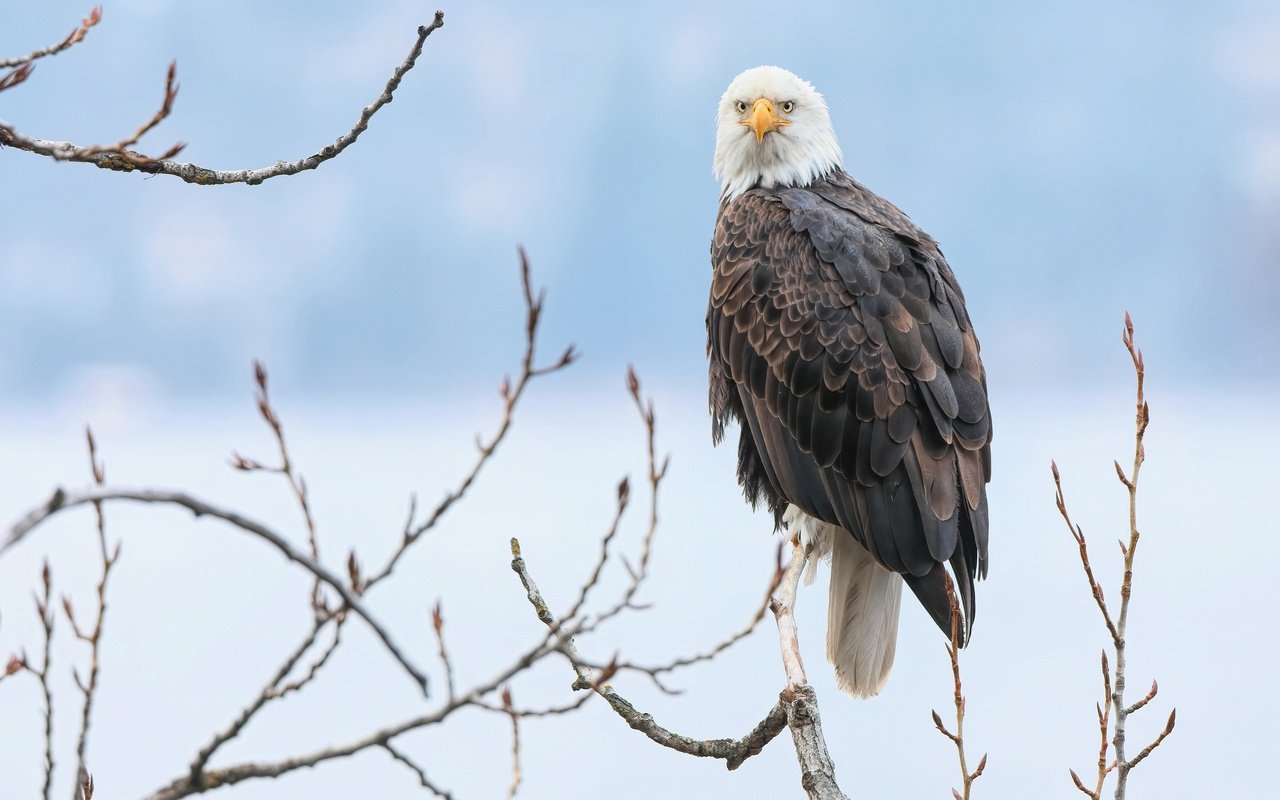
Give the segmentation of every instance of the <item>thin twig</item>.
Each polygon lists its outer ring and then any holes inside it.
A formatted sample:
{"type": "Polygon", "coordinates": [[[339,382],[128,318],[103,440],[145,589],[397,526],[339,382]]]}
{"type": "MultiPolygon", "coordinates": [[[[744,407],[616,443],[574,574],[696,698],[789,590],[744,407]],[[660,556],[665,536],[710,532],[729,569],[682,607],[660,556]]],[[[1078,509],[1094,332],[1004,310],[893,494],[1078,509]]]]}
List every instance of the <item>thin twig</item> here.
{"type": "Polygon", "coordinates": [[[526,252],[521,248],[518,253],[525,312],[525,347],[521,362],[521,372],[513,387],[509,378],[504,378],[500,386],[500,392],[503,402],[502,416],[496,431],[487,442],[477,438],[478,455],[471,468],[462,479],[421,523],[413,525],[416,508],[416,497],[411,502],[410,513],[401,541],[384,566],[367,579],[365,588],[371,588],[390,576],[408,549],[424,535],[435,527],[447,511],[465,496],[507,435],[512,425],[515,409],[532,379],[560,371],[576,361],[578,354],[574,346],[570,344],[555,362],[542,366],[536,366],[537,336],[546,295],[545,290],[533,291],[531,268],[526,252]]]}
{"type": "MultiPolygon", "coordinates": [[[[646,436],[647,478],[650,490],[650,499],[648,521],[641,545],[638,566],[633,567],[623,559],[631,580],[618,602],[578,626],[578,633],[589,633],[628,609],[638,609],[635,599],[648,574],[648,568],[658,524],[658,507],[662,481],[666,474],[670,459],[665,459],[659,468],[656,456],[656,418],[652,400],[643,396],[639,379],[634,367],[629,365],[626,380],[628,392],[642,420],[646,436]]],[[[618,488],[618,517],[624,511],[629,495],[629,485],[624,482],[618,488]]],[[[595,572],[581,591],[575,609],[580,608],[599,574],[595,572]]],[[[657,678],[655,672],[649,675],[663,692],[670,692],[657,678]]],[[[602,547],[602,560],[607,554],[607,547],[602,547]]]]}
{"type": "Polygon", "coordinates": [[[1079,549],[1079,554],[1085,574],[1090,586],[1091,593],[1114,643],[1119,640],[1119,633],[1111,617],[1101,586],[1095,577],[1089,557],[1086,538],[1081,527],[1073,523],[1068,510],[1056,461],[1051,461],[1051,469],[1055,486],[1055,501],[1058,509],[1079,549]]]}
{"type": "Polygon", "coordinates": [[[92,800],[94,793],[94,781],[92,775],[82,766],[78,772],[75,800],[92,800]]]}
{"type": "Polygon", "coordinates": [[[504,711],[510,719],[512,730],[512,776],[506,795],[507,800],[512,800],[517,794],[522,782],[522,774],[520,752],[520,739],[519,722],[520,716],[515,712],[510,687],[506,685],[501,692],[502,706],[504,711]]]}
{"type": "Polygon", "coordinates": [[[282,695],[277,689],[297,664],[315,643],[324,625],[322,621],[316,620],[308,635],[289,655],[275,673],[272,678],[249,705],[245,707],[226,729],[214,735],[211,741],[202,748],[193,760],[190,769],[192,781],[198,785],[204,785],[203,774],[208,761],[224,744],[237,736],[257,712],[275,698],[282,695]]]}
{"type": "MultiPolygon", "coordinates": [[[[657,723],[650,714],[641,712],[605,682],[613,675],[609,667],[598,672],[586,666],[572,640],[566,638],[559,649],[567,658],[577,677],[573,685],[574,689],[590,691],[600,696],[631,727],[659,745],[694,756],[723,759],[729,769],[735,769],[747,759],[759,753],[766,744],[786,728],[787,714],[784,703],[780,701],[754,730],[739,740],[723,739],[700,740],[670,731],[657,723]]],[[[519,541],[511,539],[512,568],[517,574],[538,617],[551,631],[563,634],[559,621],[555,619],[527,567],[519,541]]]]}
{"type": "Polygon", "coordinates": [[[190,774],[185,774],[147,796],[144,800],[177,800],[215,788],[255,779],[279,777],[299,769],[314,767],[327,761],[347,757],[374,747],[383,747],[405,733],[442,723],[460,708],[471,706],[544,658],[557,651],[557,643],[539,643],[490,678],[437,709],[379,729],[357,739],[269,762],[248,762],[204,772],[204,783],[193,782],[190,774]]]}
{"type": "Polygon", "coordinates": [[[282,535],[262,524],[236,512],[219,507],[183,492],[151,489],[124,489],[105,487],[69,492],[59,488],[46,503],[30,512],[10,526],[5,542],[0,547],[0,556],[22,540],[31,530],[60,511],[95,502],[121,500],[183,507],[198,516],[208,516],[220,519],[269,543],[289,560],[297,564],[332,588],[341,598],[343,603],[365,620],[392,656],[426,693],[428,682],[426,675],[410,661],[383,626],[368,610],[361,599],[337,576],[296,549],[282,535]]]}
{"type": "Polygon", "coordinates": [[[415,774],[421,786],[427,789],[437,796],[446,800],[452,800],[452,795],[448,792],[437,787],[428,777],[423,769],[407,756],[388,742],[380,745],[394,759],[407,767],[415,774]]]}
{"type": "Polygon", "coordinates": [[[443,632],[444,620],[441,601],[438,599],[432,610],[432,625],[438,646],[438,652],[445,671],[448,697],[451,701],[455,698],[455,681],[453,665],[448,652],[443,632]]]}
{"type": "MultiPolygon", "coordinates": [[[[242,183],[257,185],[268,179],[314,169],[323,163],[336,157],[357,140],[366,129],[373,115],[390,102],[404,75],[414,66],[428,36],[443,25],[443,12],[437,11],[431,24],[418,27],[417,37],[405,59],[394,70],[380,95],[370,105],[363,108],[356,124],[333,143],[311,155],[295,161],[279,161],[269,167],[227,171],[211,169],[190,163],[179,163],[171,160],[181,148],[172,149],[161,157],[153,158],[123,148],[84,147],[70,142],[46,140],[21,134],[10,124],[0,120],[0,146],[9,146],[58,160],[91,163],[100,168],[124,172],[140,171],[147,174],[175,176],[189,183],[203,186],[242,183]]],[[[139,136],[155,125],[149,124],[139,130],[139,136]]]]}
{"type": "Polygon", "coordinates": [[[563,715],[575,711],[581,707],[595,695],[591,693],[585,693],[579,695],[576,699],[568,703],[539,709],[525,709],[514,707],[510,709],[481,700],[476,701],[472,704],[487,711],[506,715],[513,714],[521,718],[537,718],[563,715]]]}
{"type": "Polygon", "coordinates": [[[43,594],[37,594],[35,598],[36,608],[41,624],[43,636],[43,657],[41,666],[38,670],[31,666],[25,656],[21,659],[23,667],[35,675],[41,687],[45,709],[45,772],[43,788],[43,799],[50,800],[54,770],[53,747],[53,699],[49,681],[54,621],[54,613],[51,605],[52,593],[51,571],[47,560],[43,562],[42,575],[43,594]]]}
{"type": "Polygon", "coordinates": [[[583,585],[573,606],[561,616],[561,622],[566,625],[571,624],[584,607],[592,590],[597,584],[609,559],[609,546],[618,532],[622,518],[628,505],[630,493],[629,481],[624,477],[617,486],[615,513],[609,528],[601,541],[600,553],[592,573],[583,585]]]}
{"type": "Polygon", "coordinates": [[[30,76],[34,69],[33,64],[23,64],[0,77],[0,92],[6,91],[24,83],[30,76]]]}
{"type": "Polygon", "coordinates": [[[963,692],[959,661],[960,639],[960,608],[954,590],[954,586],[950,575],[944,572],[944,576],[949,602],[950,624],[950,641],[947,648],[954,684],[953,696],[955,711],[955,732],[948,731],[937,711],[932,711],[932,719],[938,730],[953,742],[956,748],[962,779],[963,793],[953,788],[953,796],[959,800],[970,800],[972,783],[984,773],[988,755],[983,755],[974,771],[970,772],[967,765],[963,734],[963,729],[966,707],[966,702],[963,692]]]}
{"type": "MultiPolygon", "coordinates": [[[[773,595],[782,582],[785,572],[781,558],[781,554],[786,541],[779,542],[777,566],[764,595],[763,600],[744,627],[708,648],[691,655],[678,657],[659,665],[644,665],[623,661],[613,661],[613,668],[619,672],[640,672],[650,677],[662,692],[677,695],[679,691],[670,689],[660,682],[660,676],[697,664],[711,661],[754,632],[769,611],[773,595]]],[[[599,668],[599,665],[590,664],[594,668],[599,668]]]]}
{"type": "MultiPolygon", "coordinates": [[[[105,529],[105,517],[101,501],[94,503],[97,528],[100,562],[102,566],[101,576],[97,586],[97,611],[94,626],[90,632],[82,632],[76,622],[70,600],[64,596],[64,607],[70,624],[77,637],[90,645],[90,661],[87,680],[83,683],[76,681],[83,694],[82,712],[76,751],[77,757],[77,775],[87,775],[86,756],[89,730],[92,718],[93,702],[98,684],[100,665],[100,650],[107,604],[106,595],[108,580],[112,569],[119,558],[122,544],[117,542],[113,552],[109,550],[105,529]]],[[[92,476],[95,486],[102,487],[105,482],[105,470],[97,455],[96,444],[91,429],[86,428],[86,436],[92,476]]]]}
{"type": "Polygon", "coordinates": [[[1136,381],[1134,456],[1131,471],[1128,476],[1118,462],[1114,462],[1115,473],[1129,496],[1129,538],[1120,543],[1124,569],[1120,592],[1120,610],[1114,620],[1090,564],[1083,530],[1069,517],[1056,462],[1052,467],[1058,509],[1078,546],[1082,563],[1090,589],[1111,637],[1115,656],[1114,670],[1110,668],[1105,650],[1102,656],[1104,699],[1097,707],[1100,740],[1096,783],[1090,790],[1074,770],[1068,772],[1077,789],[1094,800],[1100,800],[1107,775],[1114,770],[1117,774],[1114,800],[1124,800],[1129,772],[1163,742],[1172,731],[1176,720],[1176,709],[1170,715],[1163,731],[1133,759],[1126,759],[1125,753],[1127,718],[1154,699],[1159,689],[1156,681],[1145,696],[1130,706],[1125,706],[1127,627],[1129,607],[1133,585],[1134,561],[1140,536],[1137,520],[1137,501],[1141,468],[1145,460],[1144,436],[1150,421],[1150,409],[1144,395],[1145,365],[1141,350],[1135,346],[1133,321],[1126,312],[1122,340],[1133,364],[1136,381]],[[1108,734],[1114,757],[1108,761],[1108,734]]]}
{"type": "Polygon", "coordinates": [[[98,6],[92,9],[77,28],[73,29],[69,35],[58,43],[32,52],[24,56],[0,59],[0,69],[25,66],[39,59],[55,55],[64,51],[83,40],[90,29],[98,24],[102,17],[102,8],[98,6]]]}
{"type": "MultiPolygon", "coordinates": [[[[305,480],[297,472],[286,442],[282,420],[271,403],[268,386],[268,373],[261,361],[254,361],[254,375],[258,393],[255,399],[260,414],[269,427],[276,442],[280,463],[279,467],[270,467],[254,460],[245,458],[236,453],[232,453],[232,467],[245,472],[268,472],[282,475],[286,480],[303,517],[311,559],[318,563],[320,559],[319,546],[314,518],[311,509],[305,480]]],[[[317,578],[313,582],[312,597],[313,611],[317,617],[328,617],[321,594],[321,581],[317,578]]],[[[358,593],[362,593],[356,579],[355,555],[353,550],[351,558],[352,589],[358,593]]]]}

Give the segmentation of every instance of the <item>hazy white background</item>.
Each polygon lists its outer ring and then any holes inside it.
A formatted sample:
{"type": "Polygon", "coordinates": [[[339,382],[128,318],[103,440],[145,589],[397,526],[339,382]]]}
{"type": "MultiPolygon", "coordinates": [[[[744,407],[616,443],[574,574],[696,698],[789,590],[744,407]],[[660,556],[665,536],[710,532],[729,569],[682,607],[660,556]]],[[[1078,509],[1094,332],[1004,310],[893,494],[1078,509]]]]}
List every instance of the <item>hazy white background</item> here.
{"type": "MultiPolygon", "coordinates": [[[[253,187],[205,189],[0,152],[0,182],[11,196],[0,223],[0,517],[6,521],[87,474],[81,427],[93,423],[113,482],[186,487],[302,534],[284,486],[225,466],[231,449],[266,457],[272,445],[251,404],[251,359],[266,359],[294,449],[313,493],[324,547],[335,565],[350,545],[377,564],[397,538],[410,490],[432,503],[470,462],[473,432],[496,421],[496,382],[520,354],[515,244],[524,243],[549,290],[545,350],[577,341],[586,355],[579,367],[535,386],[505,450],[475,492],[371,599],[422,663],[433,663],[427,609],[442,596],[462,685],[482,679],[541,634],[508,567],[507,537],[518,534],[548,598],[563,607],[590,565],[621,474],[642,475],[642,432],[621,386],[631,360],[658,401],[660,447],[674,454],[648,598],[656,608],[584,643],[591,654],[655,661],[700,647],[741,624],[757,603],[774,554],[769,522],[740,503],[730,449],[711,450],[703,395],[706,250],[718,190],[709,174],[714,102],[744,67],[777,62],[811,79],[828,97],[850,169],[938,236],[963,283],[984,343],[996,422],[992,578],[980,587],[978,628],[965,662],[971,747],[992,753],[979,795],[1073,797],[1066,770],[1096,758],[1097,652],[1105,641],[1053,502],[1047,462],[1055,456],[1111,586],[1126,504],[1109,462],[1128,459],[1132,416],[1119,319],[1131,309],[1148,357],[1152,411],[1130,678],[1134,691],[1156,676],[1163,697],[1132,726],[1135,744],[1158,729],[1171,702],[1179,707],[1179,730],[1135,776],[1135,790],[1150,796],[1264,797],[1263,744],[1275,713],[1274,535],[1265,506],[1280,429],[1275,419],[1280,181],[1280,12],[1264,2],[1179,8],[1152,2],[945,7],[940,4],[656,5],[640,9],[471,3],[454,8],[393,102],[354,148],[318,171],[253,187]]],[[[411,2],[319,9],[310,4],[188,4],[135,0],[111,4],[88,40],[0,98],[0,116],[29,134],[87,142],[116,140],[155,110],[167,61],[177,56],[182,94],[151,149],[188,139],[186,158],[217,168],[256,166],[314,151],[350,126],[431,12],[411,2]]],[[[101,793],[137,797],[180,775],[196,750],[253,694],[307,625],[306,581],[255,540],[171,511],[112,507],[107,525],[126,545],[113,585],[100,704],[89,756],[101,793]]],[[[950,744],[931,727],[929,709],[947,713],[950,681],[939,635],[914,603],[905,603],[898,664],[885,696],[858,704],[836,693],[822,657],[825,585],[802,594],[801,627],[840,778],[854,796],[944,797],[956,771],[950,744]]],[[[604,709],[525,725],[525,797],[779,797],[798,793],[793,753],[784,738],[736,772],[654,747],[604,709]]],[[[357,622],[337,660],[311,691],[269,709],[216,763],[283,756],[419,713],[421,701],[357,622]]],[[[688,693],[669,699],[628,678],[618,688],[662,723],[693,736],[741,736],[769,709],[783,678],[768,634],[675,679],[688,693]]],[[[95,572],[91,512],[62,518],[0,561],[0,654],[37,646],[29,596],[47,553],[59,587],[88,609],[95,572]]],[[[497,796],[507,784],[507,722],[473,713],[404,741],[438,782],[464,797],[497,796]]],[[[244,797],[402,796],[419,792],[410,773],[376,752],[233,791],[244,797]]],[[[32,796],[40,780],[39,700],[32,683],[0,686],[0,795],[32,796]]],[[[58,39],[89,9],[58,1],[4,11],[0,52],[17,54],[58,39]]],[[[569,671],[554,663],[514,687],[529,705],[566,700],[569,671]]],[[[78,710],[65,671],[56,724],[68,738],[78,710]]],[[[63,627],[57,658],[83,657],[63,627]]]]}

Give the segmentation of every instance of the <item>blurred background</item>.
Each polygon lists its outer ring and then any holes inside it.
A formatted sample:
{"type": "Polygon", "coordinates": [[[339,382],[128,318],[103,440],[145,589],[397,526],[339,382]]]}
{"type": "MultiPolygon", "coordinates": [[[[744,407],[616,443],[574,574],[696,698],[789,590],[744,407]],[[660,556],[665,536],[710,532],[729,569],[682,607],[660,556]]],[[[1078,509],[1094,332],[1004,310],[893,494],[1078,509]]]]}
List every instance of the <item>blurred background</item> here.
{"type": "MultiPolygon", "coordinates": [[[[573,369],[534,385],[506,449],[465,502],[375,601],[424,664],[433,656],[425,611],[442,595],[463,686],[482,679],[541,634],[507,566],[506,538],[520,535],[543,589],[566,606],[591,565],[619,477],[643,474],[643,432],[623,390],[624,367],[633,362],[658,404],[660,447],[674,454],[647,612],[591,639],[587,652],[655,662],[714,641],[750,617],[773,564],[769,519],[744,507],[733,479],[733,448],[711,449],[705,403],[707,251],[719,190],[710,173],[715,103],[739,70],[775,62],[811,80],[827,97],[850,173],[900,206],[943,244],[982,339],[996,425],[991,574],[966,662],[972,751],[992,753],[979,795],[1072,797],[1066,770],[1096,760],[1097,652],[1104,640],[1071,544],[1053,508],[1049,458],[1063,466],[1074,511],[1104,560],[1125,528],[1126,499],[1109,462],[1131,458],[1131,370],[1119,339],[1124,310],[1132,312],[1149,368],[1150,428],[1130,686],[1159,678],[1162,697],[1130,731],[1140,744],[1179,706],[1179,729],[1133,778],[1151,796],[1262,796],[1261,735],[1277,711],[1274,592],[1265,571],[1280,553],[1262,502],[1280,432],[1275,416],[1280,329],[1280,9],[1273,3],[1168,4],[1132,4],[656,3],[630,7],[469,2],[450,8],[415,69],[355,146],[318,170],[253,186],[204,188],[0,151],[0,498],[0,518],[11,521],[61,486],[88,482],[82,427],[93,424],[112,482],[183,487],[302,534],[284,485],[226,467],[232,449],[267,459],[273,445],[251,402],[252,359],[261,358],[315,504],[327,560],[336,566],[351,545],[374,564],[395,544],[411,490],[430,504],[467,469],[474,433],[497,423],[501,375],[517,368],[523,327],[515,247],[523,244],[549,297],[542,340],[548,358],[573,341],[585,355],[573,369]]],[[[229,170],[308,155],[347,131],[433,10],[410,1],[340,6],[117,0],[82,45],[39,64],[26,85],[0,95],[0,117],[29,135],[87,144],[117,141],[155,112],[172,58],[182,87],[173,116],[142,143],[148,153],[189,141],[180,159],[229,170]]],[[[109,533],[126,541],[113,586],[100,705],[89,760],[104,796],[140,796],[177,777],[211,732],[234,716],[305,629],[307,583],[253,540],[164,510],[108,508],[109,533]]],[[[822,656],[825,586],[801,595],[801,631],[842,784],[853,796],[945,796],[956,770],[950,744],[931,728],[929,708],[948,714],[949,679],[940,637],[913,603],[905,603],[897,670],[882,698],[857,704],[836,693],[822,656]]],[[[591,703],[583,714],[526,725],[525,797],[778,797],[799,793],[793,753],[784,738],[736,772],[655,747],[591,703]]],[[[314,693],[273,707],[221,759],[269,758],[354,737],[421,709],[410,685],[356,630],[314,693]]],[[[766,712],[783,680],[769,632],[680,679],[685,695],[665,698],[633,679],[618,688],[668,726],[698,737],[742,736],[766,712]]],[[[91,512],[60,518],[0,561],[0,656],[37,642],[29,595],[48,554],[58,587],[89,607],[96,566],[91,512]]],[[[404,744],[459,797],[498,795],[507,784],[506,720],[475,715],[404,744]]],[[[414,777],[377,752],[233,792],[242,797],[408,795],[414,777]]],[[[0,783],[30,797],[41,778],[38,693],[16,680],[0,688],[0,783]]],[[[89,9],[61,1],[5,9],[0,54],[17,55],[61,39],[89,9]]],[[[536,706],[566,700],[569,669],[558,663],[515,685],[517,699],[536,706]]],[[[57,721],[69,738],[79,703],[67,674],[57,721]]],[[[58,659],[84,659],[63,628],[58,659]]]]}

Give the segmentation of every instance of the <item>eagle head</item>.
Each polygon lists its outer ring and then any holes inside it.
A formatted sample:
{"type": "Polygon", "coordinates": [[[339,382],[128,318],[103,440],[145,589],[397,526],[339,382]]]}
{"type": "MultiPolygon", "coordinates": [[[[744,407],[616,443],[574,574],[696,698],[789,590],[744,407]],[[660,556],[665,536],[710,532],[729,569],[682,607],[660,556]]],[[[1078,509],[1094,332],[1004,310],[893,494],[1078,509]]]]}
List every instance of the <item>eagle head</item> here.
{"type": "Polygon", "coordinates": [[[825,100],[810,83],[784,69],[774,66],[761,66],[744,71],[733,80],[720,100],[717,117],[717,132],[713,171],[721,182],[723,199],[732,199],[755,186],[803,186],[839,167],[842,159],[840,148],[832,128],[825,100]]]}

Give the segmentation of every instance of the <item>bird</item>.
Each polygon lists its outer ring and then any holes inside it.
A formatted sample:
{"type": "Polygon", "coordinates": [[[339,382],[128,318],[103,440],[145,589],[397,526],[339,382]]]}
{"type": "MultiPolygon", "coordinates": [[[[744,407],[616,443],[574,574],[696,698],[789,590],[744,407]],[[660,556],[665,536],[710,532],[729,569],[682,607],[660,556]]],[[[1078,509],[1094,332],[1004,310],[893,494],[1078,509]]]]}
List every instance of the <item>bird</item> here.
{"type": "Polygon", "coordinates": [[[713,443],[720,444],[730,423],[740,426],[737,478],[752,507],[765,503],[779,530],[786,530],[810,555],[809,583],[817,560],[828,556],[831,564],[826,651],[840,689],[858,699],[882,692],[894,660],[903,582],[945,634],[951,634],[951,581],[959,601],[959,645],[967,644],[975,613],[974,582],[988,571],[988,504],[985,488],[991,477],[991,416],[980,348],[960,287],[937,242],[894,205],[848,175],[826,102],[812,84],[779,66],[760,66],[735,76],[718,104],[713,171],[722,189],[710,251],[712,271],[707,318],[710,405],[713,443]]]}

